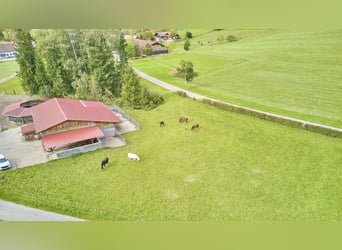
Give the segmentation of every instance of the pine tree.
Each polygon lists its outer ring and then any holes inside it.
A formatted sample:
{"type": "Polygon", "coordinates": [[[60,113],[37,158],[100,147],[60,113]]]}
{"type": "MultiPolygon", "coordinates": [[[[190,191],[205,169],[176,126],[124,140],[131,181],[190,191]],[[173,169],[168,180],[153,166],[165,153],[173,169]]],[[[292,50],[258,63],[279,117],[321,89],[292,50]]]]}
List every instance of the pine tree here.
{"type": "Polygon", "coordinates": [[[120,64],[122,65],[126,65],[128,60],[128,57],[126,49],[127,45],[126,41],[124,37],[124,35],[122,32],[120,35],[118,47],[118,53],[120,57],[120,64]]]}
{"type": "Polygon", "coordinates": [[[141,104],[141,88],[139,78],[134,72],[132,68],[131,68],[127,66],[123,68],[122,67],[121,72],[122,91],[121,95],[124,101],[126,101],[128,105],[134,108],[140,108],[141,104]]]}
{"type": "Polygon", "coordinates": [[[17,61],[19,65],[19,76],[23,89],[31,94],[37,94],[40,86],[37,86],[34,76],[35,72],[35,50],[32,43],[33,41],[29,30],[17,30],[14,35],[14,39],[16,44],[16,49],[18,54],[17,57],[17,61]]]}
{"type": "Polygon", "coordinates": [[[90,72],[95,78],[99,85],[100,95],[104,95],[109,91],[112,95],[117,97],[120,96],[121,88],[118,69],[116,66],[115,61],[110,48],[107,43],[107,41],[103,34],[94,34],[90,39],[88,52],[89,58],[88,64],[90,72]]]}

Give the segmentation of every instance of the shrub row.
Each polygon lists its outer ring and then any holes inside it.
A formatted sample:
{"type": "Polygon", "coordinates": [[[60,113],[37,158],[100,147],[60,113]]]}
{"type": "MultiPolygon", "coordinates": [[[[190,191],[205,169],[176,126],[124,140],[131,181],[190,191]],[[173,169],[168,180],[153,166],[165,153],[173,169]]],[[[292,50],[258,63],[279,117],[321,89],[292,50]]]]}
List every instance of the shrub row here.
{"type": "Polygon", "coordinates": [[[327,128],[318,126],[316,126],[309,124],[307,124],[303,127],[307,130],[313,132],[319,133],[332,137],[341,138],[342,140],[342,132],[341,132],[327,128]]]}
{"type": "Polygon", "coordinates": [[[182,91],[177,91],[177,94],[182,97],[186,97],[187,96],[186,92],[182,91]]]}
{"type": "Polygon", "coordinates": [[[304,129],[309,131],[323,134],[331,137],[342,138],[342,132],[338,131],[328,128],[317,125],[309,124],[299,121],[291,120],[284,118],[275,116],[265,113],[251,110],[241,107],[234,106],[229,104],[215,101],[208,99],[202,99],[202,103],[212,106],[216,107],[222,110],[238,113],[250,116],[280,124],[285,126],[304,129]]]}

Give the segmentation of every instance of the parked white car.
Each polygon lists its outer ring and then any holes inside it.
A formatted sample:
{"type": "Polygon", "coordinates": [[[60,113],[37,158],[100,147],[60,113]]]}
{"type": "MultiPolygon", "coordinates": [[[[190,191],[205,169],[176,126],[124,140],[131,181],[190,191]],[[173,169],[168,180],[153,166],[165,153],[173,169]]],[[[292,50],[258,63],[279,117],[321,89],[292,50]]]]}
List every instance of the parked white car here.
{"type": "Polygon", "coordinates": [[[4,155],[0,154],[0,171],[10,169],[11,167],[11,165],[9,161],[4,155]]]}

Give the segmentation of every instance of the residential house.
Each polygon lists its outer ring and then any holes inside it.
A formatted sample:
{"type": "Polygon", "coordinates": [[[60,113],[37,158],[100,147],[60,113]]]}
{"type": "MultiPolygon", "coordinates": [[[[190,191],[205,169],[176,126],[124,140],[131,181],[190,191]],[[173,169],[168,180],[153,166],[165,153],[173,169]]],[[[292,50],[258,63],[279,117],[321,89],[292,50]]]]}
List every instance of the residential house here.
{"type": "Polygon", "coordinates": [[[4,44],[0,44],[0,59],[16,58],[17,53],[15,49],[15,44],[13,43],[2,43],[4,44]]]}
{"type": "Polygon", "coordinates": [[[135,39],[135,41],[138,45],[141,52],[144,48],[145,48],[147,44],[150,44],[152,48],[153,52],[153,55],[162,54],[168,53],[168,49],[161,43],[157,41],[151,41],[139,39],[135,39]]]}

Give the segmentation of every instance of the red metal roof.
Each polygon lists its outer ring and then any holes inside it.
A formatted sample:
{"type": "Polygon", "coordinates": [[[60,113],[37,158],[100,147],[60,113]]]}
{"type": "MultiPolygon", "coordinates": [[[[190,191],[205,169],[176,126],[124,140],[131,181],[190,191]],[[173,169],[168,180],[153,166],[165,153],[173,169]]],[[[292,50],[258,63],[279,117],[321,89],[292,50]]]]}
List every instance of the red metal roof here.
{"type": "Polygon", "coordinates": [[[31,112],[30,108],[25,108],[19,107],[19,108],[12,110],[3,114],[3,115],[13,117],[20,117],[31,116],[31,112]]]}
{"type": "Polygon", "coordinates": [[[27,100],[23,100],[23,101],[11,104],[6,106],[2,112],[2,115],[9,116],[8,113],[14,112],[18,112],[16,110],[21,108],[20,104],[21,105],[23,103],[27,102],[27,100]]]}
{"type": "MultiPolygon", "coordinates": [[[[2,113],[2,115],[14,117],[21,117],[32,116],[31,109],[33,107],[25,107],[25,104],[35,101],[39,101],[43,102],[45,100],[43,99],[38,99],[36,100],[25,100],[15,103],[9,105],[5,107],[2,113]]],[[[34,104],[37,105],[39,104],[34,104]]]]}
{"type": "Polygon", "coordinates": [[[96,125],[92,125],[94,126],[83,127],[85,128],[76,129],[64,132],[43,136],[42,139],[45,150],[56,147],[56,148],[68,145],[68,144],[82,141],[95,138],[99,138],[104,137],[104,135],[100,128],[96,125]]]}
{"type": "Polygon", "coordinates": [[[33,123],[29,123],[21,127],[21,132],[24,134],[32,132],[34,132],[34,125],[33,123]]]}
{"type": "Polygon", "coordinates": [[[118,123],[122,122],[110,109],[101,102],[90,101],[70,99],[58,98],[53,98],[32,108],[33,121],[35,125],[36,132],[41,132],[66,121],[78,121],[101,122],[118,123]]]}

